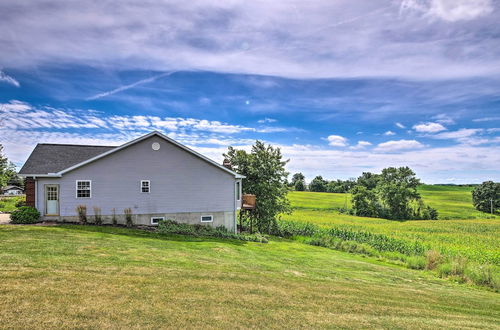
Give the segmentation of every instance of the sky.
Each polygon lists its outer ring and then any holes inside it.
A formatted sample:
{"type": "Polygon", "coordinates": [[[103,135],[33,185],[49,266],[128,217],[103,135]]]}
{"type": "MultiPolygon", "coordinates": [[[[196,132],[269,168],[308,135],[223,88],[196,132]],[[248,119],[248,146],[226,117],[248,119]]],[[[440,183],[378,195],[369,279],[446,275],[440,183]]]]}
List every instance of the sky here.
{"type": "Polygon", "coordinates": [[[500,2],[491,0],[245,1],[161,1],[21,0],[0,2],[0,141],[7,156],[20,168],[37,143],[57,143],[119,145],[156,129],[220,163],[228,145],[248,150],[257,139],[281,148],[289,173],[303,172],[308,182],[318,174],[329,180],[356,177],[365,171],[377,172],[388,166],[410,166],[425,183],[477,183],[489,180],[500,181],[500,18],[500,2]]]}

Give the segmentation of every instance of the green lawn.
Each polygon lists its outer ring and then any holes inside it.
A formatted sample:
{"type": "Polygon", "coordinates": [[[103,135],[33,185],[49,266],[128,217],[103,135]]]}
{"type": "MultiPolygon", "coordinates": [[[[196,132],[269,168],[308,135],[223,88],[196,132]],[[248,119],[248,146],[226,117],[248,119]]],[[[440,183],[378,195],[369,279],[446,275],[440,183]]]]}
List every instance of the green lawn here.
{"type": "MultiPolygon", "coordinates": [[[[487,219],[481,218],[473,220],[421,220],[401,222],[376,218],[358,217],[340,213],[334,210],[333,207],[341,207],[346,194],[339,194],[304,192],[291,192],[289,196],[292,205],[295,209],[291,215],[283,215],[282,219],[314,223],[324,227],[334,226],[359,231],[366,231],[423,243],[430,248],[438,250],[447,255],[457,255],[466,256],[469,260],[483,263],[489,263],[500,266],[500,216],[493,219],[487,219]]],[[[439,212],[448,209],[450,214],[459,214],[464,213],[473,214],[474,210],[471,204],[467,209],[466,204],[469,187],[445,187],[425,186],[420,189],[422,194],[426,200],[434,202],[433,206],[438,208],[439,212]],[[458,197],[455,203],[452,197],[455,193],[458,197]]]]}
{"type": "Polygon", "coordinates": [[[0,197],[0,212],[10,213],[18,208],[15,205],[18,201],[25,200],[25,196],[12,196],[7,197],[0,197]]]}
{"type": "Polygon", "coordinates": [[[0,328],[156,328],[165,327],[186,328],[316,328],[321,327],[434,329],[439,328],[497,328],[500,321],[500,300],[497,293],[435,278],[427,273],[379,263],[371,259],[291,241],[273,240],[266,244],[171,236],[161,238],[153,233],[119,228],[84,226],[61,226],[53,227],[1,225],[0,230],[0,328]]]}
{"type": "MultiPolygon", "coordinates": [[[[471,196],[472,187],[447,186],[431,185],[420,185],[418,190],[422,197],[424,202],[438,210],[440,219],[483,219],[496,218],[500,219],[500,217],[475,210],[472,204],[472,194],[471,196]]],[[[298,192],[293,191],[289,193],[289,198],[294,208],[317,209],[335,209],[345,207],[351,208],[351,194],[298,192]]]]}

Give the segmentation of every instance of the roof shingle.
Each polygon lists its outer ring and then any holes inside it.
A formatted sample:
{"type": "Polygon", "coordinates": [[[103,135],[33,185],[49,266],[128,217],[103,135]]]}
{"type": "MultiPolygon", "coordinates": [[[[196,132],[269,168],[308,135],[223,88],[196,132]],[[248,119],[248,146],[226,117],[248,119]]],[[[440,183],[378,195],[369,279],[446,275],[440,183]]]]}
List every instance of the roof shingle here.
{"type": "Polygon", "coordinates": [[[82,145],[60,144],[47,144],[38,144],[37,145],[20,171],[19,174],[44,174],[55,173],[92,158],[107,151],[117,148],[116,146],[102,146],[82,145]]]}

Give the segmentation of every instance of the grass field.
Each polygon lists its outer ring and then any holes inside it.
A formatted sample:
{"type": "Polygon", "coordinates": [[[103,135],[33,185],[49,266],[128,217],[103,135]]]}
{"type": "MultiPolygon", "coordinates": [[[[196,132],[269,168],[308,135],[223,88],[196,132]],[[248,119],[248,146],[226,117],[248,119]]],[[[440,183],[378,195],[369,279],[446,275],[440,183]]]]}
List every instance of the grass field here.
{"type": "Polygon", "coordinates": [[[0,197],[0,212],[2,212],[9,213],[13,211],[18,208],[15,205],[18,201],[25,200],[25,196],[10,196],[8,197],[0,197]]]}
{"type": "MultiPolygon", "coordinates": [[[[358,217],[339,213],[334,208],[342,207],[345,202],[346,194],[317,193],[305,192],[292,192],[288,195],[292,205],[295,209],[291,215],[284,215],[282,219],[304,222],[310,222],[325,227],[330,227],[334,226],[359,231],[366,231],[419,242],[426,244],[429,248],[436,249],[447,255],[460,255],[481,263],[489,263],[500,266],[500,216],[493,219],[485,219],[488,215],[481,214],[477,220],[423,220],[401,222],[375,218],[358,217]]],[[[457,216],[461,214],[476,214],[471,204],[467,202],[470,190],[466,187],[446,187],[424,186],[421,190],[422,195],[426,201],[441,212],[457,216]]]]}
{"type": "Polygon", "coordinates": [[[498,293],[456,284],[436,278],[427,273],[379,263],[368,258],[290,241],[273,239],[267,244],[174,236],[160,237],[152,233],[121,228],[82,226],[59,226],[55,227],[0,225],[0,328],[162,328],[314,328],[323,327],[432,329],[437,328],[497,328],[500,321],[500,301],[498,293]]]}

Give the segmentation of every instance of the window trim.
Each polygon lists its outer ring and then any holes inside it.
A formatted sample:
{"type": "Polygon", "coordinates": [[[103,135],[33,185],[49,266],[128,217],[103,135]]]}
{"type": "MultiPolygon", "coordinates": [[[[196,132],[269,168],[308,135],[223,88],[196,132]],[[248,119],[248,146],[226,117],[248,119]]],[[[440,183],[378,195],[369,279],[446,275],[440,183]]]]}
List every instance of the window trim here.
{"type": "MultiPolygon", "coordinates": [[[[78,179],[80,180],[75,180],[75,197],[78,199],[88,199],[92,198],[92,180],[82,179],[78,179]],[[88,188],[89,193],[89,197],[78,197],[78,183],[80,182],[89,182],[89,190],[88,188]]],[[[81,190],[83,190],[82,188],[81,190]]],[[[85,190],[87,190],[86,188],[85,190]]]]}
{"type": "Polygon", "coordinates": [[[236,195],[236,201],[241,201],[242,196],[241,189],[241,181],[236,181],[235,185],[236,195]]]}
{"type": "Polygon", "coordinates": [[[200,220],[200,221],[204,223],[208,223],[213,222],[213,215],[209,214],[205,214],[207,215],[201,215],[200,220]],[[204,217],[210,217],[210,220],[203,220],[204,217]]]}
{"type": "Polygon", "coordinates": [[[165,217],[163,216],[154,216],[150,218],[150,224],[153,225],[157,225],[159,224],[159,220],[156,224],[155,222],[154,224],[153,219],[161,219],[160,221],[164,221],[165,219],[165,217]]]}
{"type": "Polygon", "coordinates": [[[148,194],[151,193],[151,185],[150,180],[141,180],[140,183],[140,193],[148,194]],[[147,182],[148,184],[148,190],[149,191],[145,192],[142,190],[143,186],[143,182],[147,182]]]}

